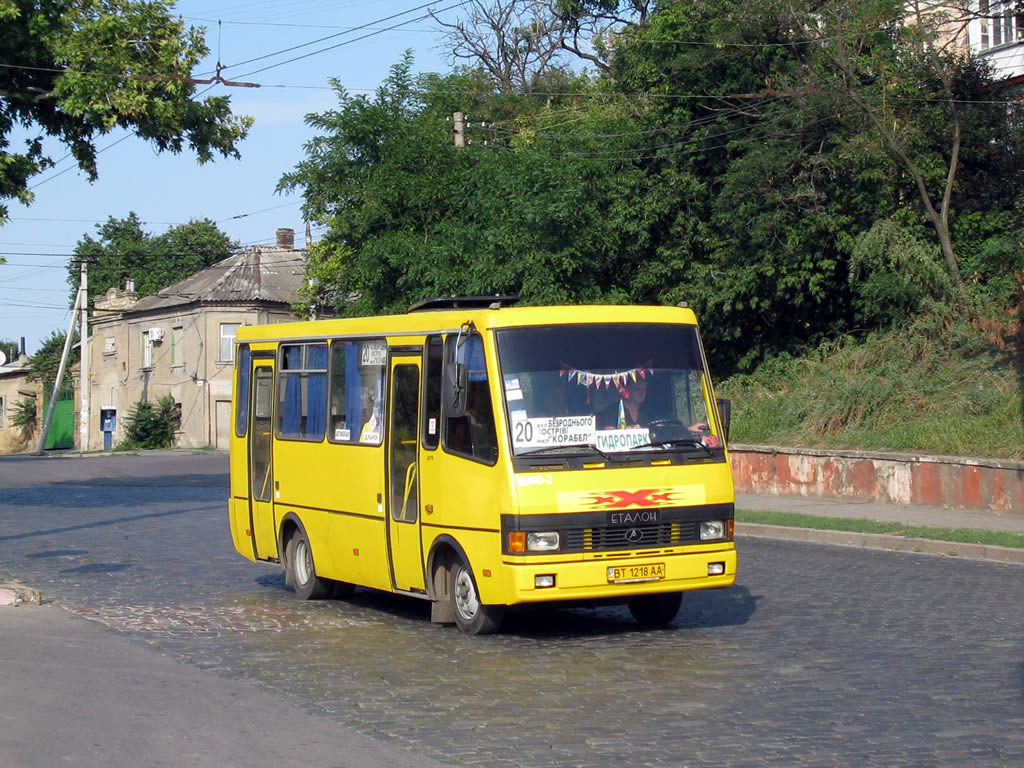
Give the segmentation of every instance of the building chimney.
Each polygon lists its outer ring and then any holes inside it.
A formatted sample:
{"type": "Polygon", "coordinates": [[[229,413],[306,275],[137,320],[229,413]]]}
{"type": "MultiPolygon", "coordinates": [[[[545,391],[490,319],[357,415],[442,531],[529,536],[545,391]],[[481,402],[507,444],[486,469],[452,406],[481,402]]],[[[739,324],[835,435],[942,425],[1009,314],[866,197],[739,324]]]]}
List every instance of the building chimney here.
{"type": "Polygon", "coordinates": [[[125,287],[125,291],[129,293],[133,293],[135,289],[135,284],[133,279],[129,277],[130,278],[126,278],[125,287]]]}
{"type": "Polygon", "coordinates": [[[278,228],[276,232],[277,247],[284,248],[290,250],[294,250],[294,230],[290,228],[278,228]]]}
{"type": "Polygon", "coordinates": [[[25,338],[23,335],[20,339],[20,353],[19,357],[22,357],[26,355],[26,343],[25,338]]]}

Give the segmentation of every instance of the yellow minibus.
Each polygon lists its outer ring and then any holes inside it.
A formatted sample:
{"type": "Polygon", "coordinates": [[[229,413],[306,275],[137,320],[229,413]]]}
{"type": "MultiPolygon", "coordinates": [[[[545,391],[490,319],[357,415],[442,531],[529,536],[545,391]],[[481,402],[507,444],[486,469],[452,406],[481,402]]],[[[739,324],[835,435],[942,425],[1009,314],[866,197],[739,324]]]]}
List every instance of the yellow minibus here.
{"type": "Polygon", "coordinates": [[[346,595],[355,585],[431,600],[431,619],[474,635],[496,631],[510,606],[558,601],[623,601],[640,625],[664,625],[676,617],[684,591],[731,586],[736,578],[737,556],[733,539],[734,492],[727,452],[728,402],[715,399],[695,314],[684,306],[515,306],[515,296],[431,298],[400,315],[309,321],[240,328],[237,335],[229,509],[233,545],[245,558],[282,564],[287,582],[301,599],[346,595]]]}

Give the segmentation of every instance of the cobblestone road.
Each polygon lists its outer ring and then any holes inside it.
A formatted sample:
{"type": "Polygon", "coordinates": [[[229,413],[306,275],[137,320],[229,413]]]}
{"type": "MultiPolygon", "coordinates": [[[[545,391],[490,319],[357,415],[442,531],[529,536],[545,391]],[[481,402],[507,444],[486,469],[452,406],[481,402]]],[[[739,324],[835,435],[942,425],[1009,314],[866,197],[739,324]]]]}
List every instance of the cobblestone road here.
{"type": "Polygon", "coordinates": [[[675,624],[666,630],[639,631],[623,608],[569,609],[516,614],[503,635],[474,639],[430,624],[426,604],[361,590],[349,601],[299,603],[275,568],[251,563],[234,554],[226,524],[226,456],[167,454],[76,459],[0,458],[0,573],[23,579],[59,604],[182,660],[231,678],[247,679],[323,716],[452,764],[504,766],[1024,766],[1024,567],[994,563],[764,540],[740,540],[741,576],[733,589],[689,595],[675,624]]]}

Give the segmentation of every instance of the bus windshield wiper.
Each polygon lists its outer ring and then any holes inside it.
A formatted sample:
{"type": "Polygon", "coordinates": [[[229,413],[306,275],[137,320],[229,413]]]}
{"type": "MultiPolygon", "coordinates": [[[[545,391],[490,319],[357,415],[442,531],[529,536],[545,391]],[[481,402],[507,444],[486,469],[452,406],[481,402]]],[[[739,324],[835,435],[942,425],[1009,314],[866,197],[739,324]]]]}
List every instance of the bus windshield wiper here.
{"type": "Polygon", "coordinates": [[[634,450],[655,447],[689,447],[702,449],[709,456],[713,455],[712,450],[699,439],[691,438],[679,438],[675,439],[658,440],[643,444],[632,446],[629,450],[634,450]]]}
{"type": "Polygon", "coordinates": [[[610,454],[601,449],[595,443],[579,443],[575,444],[554,445],[518,452],[517,456],[521,457],[551,453],[555,451],[571,449],[575,450],[586,449],[599,455],[607,461],[615,461],[616,459],[610,454]]]}

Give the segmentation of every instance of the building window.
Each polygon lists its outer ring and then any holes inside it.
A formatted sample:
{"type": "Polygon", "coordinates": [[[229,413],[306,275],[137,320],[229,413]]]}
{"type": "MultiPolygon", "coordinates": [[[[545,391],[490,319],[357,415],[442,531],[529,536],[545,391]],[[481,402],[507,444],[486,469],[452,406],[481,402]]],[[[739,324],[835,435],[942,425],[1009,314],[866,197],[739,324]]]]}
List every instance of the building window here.
{"type": "Polygon", "coordinates": [[[6,426],[5,413],[5,400],[3,396],[0,396],[0,428],[4,427],[6,426]]]}
{"type": "Polygon", "coordinates": [[[979,0],[979,24],[980,32],[979,37],[980,49],[983,50],[1024,40],[1024,15],[1019,12],[1017,0],[979,0]]]}
{"type": "Polygon", "coordinates": [[[148,330],[141,332],[142,368],[151,368],[153,364],[153,345],[148,330]]]}
{"type": "Polygon", "coordinates": [[[220,361],[225,362],[234,362],[234,350],[237,331],[240,326],[238,323],[222,323],[220,326],[220,361]]]}
{"type": "Polygon", "coordinates": [[[183,328],[180,326],[171,328],[171,338],[170,361],[171,366],[179,366],[184,364],[183,335],[183,328]]]}

